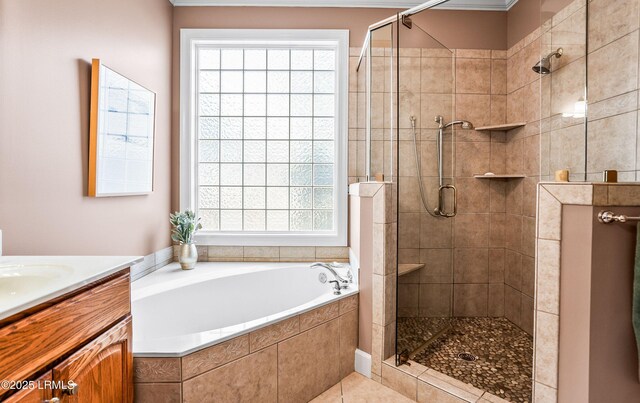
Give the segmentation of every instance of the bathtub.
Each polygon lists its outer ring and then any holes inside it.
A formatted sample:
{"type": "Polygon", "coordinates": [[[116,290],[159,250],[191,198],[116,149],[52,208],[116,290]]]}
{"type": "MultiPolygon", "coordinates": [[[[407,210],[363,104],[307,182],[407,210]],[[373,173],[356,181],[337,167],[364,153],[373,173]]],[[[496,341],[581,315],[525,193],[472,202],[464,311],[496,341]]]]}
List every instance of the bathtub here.
{"type": "Polygon", "coordinates": [[[134,357],[181,357],[326,305],[358,293],[357,284],[353,284],[340,295],[334,295],[331,284],[318,281],[318,274],[326,269],[309,269],[309,263],[285,263],[205,262],[198,263],[195,270],[182,271],[177,263],[170,264],[132,283],[133,347],[134,357]]]}

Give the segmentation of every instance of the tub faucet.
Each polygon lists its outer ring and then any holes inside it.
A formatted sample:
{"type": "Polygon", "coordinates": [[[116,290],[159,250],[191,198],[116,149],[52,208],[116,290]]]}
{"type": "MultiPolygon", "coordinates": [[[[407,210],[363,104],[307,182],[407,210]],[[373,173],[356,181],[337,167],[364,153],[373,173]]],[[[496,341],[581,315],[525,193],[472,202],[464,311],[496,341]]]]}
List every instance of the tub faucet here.
{"type": "Polygon", "coordinates": [[[310,265],[311,269],[319,267],[327,269],[335,278],[340,284],[340,288],[344,289],[348,288],[348,284],[353,283],[353,275],[350,267],[347,267],[347,273],[344,277],[338,273],[338,272],[334,269],[344,267],[337,262],[329,263],[317,262],[310,265]]]}
{"type": "Polygon", "coordinates": [[[342,288],[338,280],[332,280],[328,282],[331,284],[333,284],[334,291],[333,292],[334,295],[341,295],[341,290],[342,288]]]}

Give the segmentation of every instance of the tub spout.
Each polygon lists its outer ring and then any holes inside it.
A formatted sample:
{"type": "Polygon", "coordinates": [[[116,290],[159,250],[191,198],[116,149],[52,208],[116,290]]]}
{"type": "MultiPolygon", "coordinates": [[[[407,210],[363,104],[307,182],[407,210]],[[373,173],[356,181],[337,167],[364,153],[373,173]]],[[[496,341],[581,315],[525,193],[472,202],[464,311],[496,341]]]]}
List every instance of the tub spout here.
{"type": "Polygon", "coordinates": [[[349,267],[346,276],[339,274],[335,269],[342,266],[337,263],[329,263],[317,262],[310,265],[310,268],[313,269],[319,267],[323,268],[329,271],[340,284],[341,288],[344,289],[348,288],[348,284],[353,283],[353,276],[350,268],[349,267]]]}

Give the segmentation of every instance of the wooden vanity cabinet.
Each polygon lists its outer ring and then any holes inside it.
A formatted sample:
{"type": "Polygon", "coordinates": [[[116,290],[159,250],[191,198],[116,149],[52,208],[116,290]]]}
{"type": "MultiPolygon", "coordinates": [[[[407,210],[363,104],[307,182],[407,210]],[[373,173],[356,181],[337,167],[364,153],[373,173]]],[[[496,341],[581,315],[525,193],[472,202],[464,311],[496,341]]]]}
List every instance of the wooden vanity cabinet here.
{"type": "Polygon", "coordinates": [[[27,316],[21,315],[11,323],[4,322],[0,330],[0,380],[39,380],[42,386],[48,381],[57,386],[64,385],[71,388],[21,390],[17,394],[0,388],[0,401],[27,403],[36,402],[67,402],[90,403],[133,402],[133,386],[132,325],[130,311],[130,288],[129,269],[95,283],[43,305],[42,309],[33,311],[27,316]]]}

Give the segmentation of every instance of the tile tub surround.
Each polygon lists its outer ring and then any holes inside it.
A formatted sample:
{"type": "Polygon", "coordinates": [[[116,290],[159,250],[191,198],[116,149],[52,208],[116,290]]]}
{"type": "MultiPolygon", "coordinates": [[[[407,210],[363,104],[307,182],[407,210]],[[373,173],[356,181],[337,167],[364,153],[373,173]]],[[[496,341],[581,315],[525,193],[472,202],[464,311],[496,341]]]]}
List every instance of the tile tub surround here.
{"type": "MultiPolygon", "coordinates": [[[[203,262],[304,262],[349,262],[349,247],[319,247],[311,246],[307,247],[273,246],[262,247],[258,246],[218,246],[196,245],[198,252],[198,261],[203,262]]],[[[174,261],[177,261],[179,245],[173,245],[173,255],[174,261]]]]}
{"type": "Polygon", "coordinates": [[[317,309],[296,316],[182,357],[134,357],[135,401],[140,402],[193,402],[216,401],[222,402],[257,401],[307,402],[327,390],[354,371],[354,357],[358,339],[358,296],[354,295],[317,309]]]}
{"type": "MultiPolygon", "coordinates": [[[[559,358],[568,345],[560,345],[561,301],[562,302],[560,276],[563,271],[561,256],[563,242],[568,241],[563,231],[563,211],[566,206],[603,206],[614,207],[640,206],[640,184],[567,183],[541,182],[537,188],[538,201],[536,271],[537,273],[535,317],[534,354],[534,401],[542,403],[562,402],[558,397],[559,378],[562,379],[562,371],[572,371],[559,366],[559,358]]],[[[638,375],[634,367],[634,376],[638,375]]]]}

